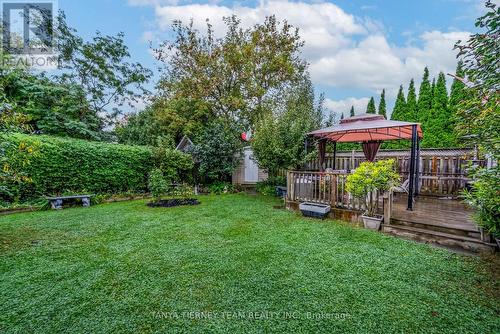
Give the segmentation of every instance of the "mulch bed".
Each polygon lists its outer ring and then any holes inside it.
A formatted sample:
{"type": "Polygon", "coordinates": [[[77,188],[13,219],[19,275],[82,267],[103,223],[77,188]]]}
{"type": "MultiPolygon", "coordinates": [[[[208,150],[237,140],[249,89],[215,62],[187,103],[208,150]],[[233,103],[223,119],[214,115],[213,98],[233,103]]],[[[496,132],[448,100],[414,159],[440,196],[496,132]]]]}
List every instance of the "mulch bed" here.
{"type": "Polygon", "coordinates": [[[172,207],[186,205],[197,205],[201,203],[196,199],[168,199],[166,200],[162,200],[155,202],[151,202],[146,204],[150,207],[172,207]]]}

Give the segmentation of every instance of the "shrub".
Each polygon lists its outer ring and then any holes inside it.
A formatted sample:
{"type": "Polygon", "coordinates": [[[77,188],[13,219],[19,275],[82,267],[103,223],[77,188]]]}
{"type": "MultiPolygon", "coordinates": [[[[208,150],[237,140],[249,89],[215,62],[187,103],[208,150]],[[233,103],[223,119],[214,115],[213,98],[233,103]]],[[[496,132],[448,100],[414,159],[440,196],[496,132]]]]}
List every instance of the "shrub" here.
{"type": "Polygon", "coordinates": [[[9,196],[8,201],[18,199],[23,200],[48,195],[89,192],[94,193],[120,193],[128,191],[142,192],[146,190],[148,173],[153,167],[152,151],[148,148],[87,141],[46,136],[33,136],[21,134],[0,134],[3,149],[2,169],[8,164],[10,170],[15,170],[17,175],[24,175],[30,181],[19,183],[2,181],[0,185],[16,196],[9,196]],[[28,164],[22,156],[27,154],[18,148],[23,145],[27,147],[36,147],[36,154],[30,155],[28,164]]]}
{"type": "Polygon", "coordinates": [[[188,182],[192,181],[192,173],[194,166],[194,162],[192,156],[177,150],[168,148],[167,149],[159,147],[153,150],[155,158],[155,165],[162,171],[165,178],[171,183],[188,182]]]}
{"type": "Polygon", "coordinates": [[[157,168],[151,171],[149,175],[148,187],[154,201],[158,201],[169,191],[169,186],[163,175],[162,171],[157,168]]]}
{"type": "Polygon", "coordinates": [[[198,144],[193,147],[193,155],[199,165],[199,172],[206,180],[215,181],[225,181],[229,179],[232,173],[240,162],[241,154],[241,144],[236,130],[232,129],[225,125],[220,123],[213,123],[204,130],[199,139],[198,144]]]}
{"type": "Polygon", "coordinates": [[[486,169],[482,168],[475,173],[475,180],[471,191],[466,191],[465,194],[467,202],[476,209],[475,220],[479,226],[483,227],[487,232],[497,237],[500,237],[500,167],[495,167],[491,169],[486,169]]]}
{"type": "Polygon", "coordinates": [[[257,182],[256,187],[256,191],[264,195],[271,196],[276,196],[276,187],[279,186],[286,186],[286,178],[281,176],[277,176],[275,177],[270,177],[266,180],[265,181],[257,182]]]}
{"type": "Polygon", "coordinates": [[[216,181],[208,186],[208,189],[211,194],[216,194],[218,195],[226,193],[231,193],[235,192],[235,189],[234,185],[228,182],[216,181]]]}
{"type": "Polygon", "coordinates": [[[347,181],[346,190],[355,197],[365,201],[366,213],[369,216],[375,216],[378,203],[377,199],[373,199],[372,195],[376,191],[383,192],[388,190],[397,184],[399,180],[399,176],[394,167],[395,161],[391,159],[389,160],[381,160],[377,162],[362,162],[355,172],[347,177],[347,181]]]}
{"type": "Polygon", "coordinates": [[[178,197],[183,199],[187,199],[191,198],[194,194],[193,187],[185,183],[179,185],[172,189],[171,193],[174,197],[178,197]]]}

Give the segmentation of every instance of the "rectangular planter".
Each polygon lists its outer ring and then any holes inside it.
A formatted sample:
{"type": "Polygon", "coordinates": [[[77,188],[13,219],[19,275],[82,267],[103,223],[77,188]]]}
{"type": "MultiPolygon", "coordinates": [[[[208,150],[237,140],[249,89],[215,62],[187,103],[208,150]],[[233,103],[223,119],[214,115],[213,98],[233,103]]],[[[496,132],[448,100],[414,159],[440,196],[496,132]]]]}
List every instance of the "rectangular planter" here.
{"type": "Polygon", "coordinates": [[[331,209],[332,208],[328,205],[315,203],[305,202],[299,204],[299,208],[303,215],[308,217],[319,218],[323,219],[327,216],[331,209]]]}

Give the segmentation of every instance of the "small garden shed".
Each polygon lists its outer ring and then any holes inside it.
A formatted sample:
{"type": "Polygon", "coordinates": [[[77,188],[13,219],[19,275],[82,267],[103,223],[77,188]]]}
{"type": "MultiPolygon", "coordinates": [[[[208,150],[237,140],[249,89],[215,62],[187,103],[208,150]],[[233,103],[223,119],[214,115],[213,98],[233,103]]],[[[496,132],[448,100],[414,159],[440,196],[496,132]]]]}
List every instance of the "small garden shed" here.
{"type": "Polygon", "coordinates": [[[233,173],[232,178],[232,183],[236,185],[241,185],[246,186],[255,185],[257,182],[266,180],[268,176],[267,172],[263,169],[259,167],[253,156],[253,151],[250,145],[243,148],[243,155],[240,163],[233,173]]]}

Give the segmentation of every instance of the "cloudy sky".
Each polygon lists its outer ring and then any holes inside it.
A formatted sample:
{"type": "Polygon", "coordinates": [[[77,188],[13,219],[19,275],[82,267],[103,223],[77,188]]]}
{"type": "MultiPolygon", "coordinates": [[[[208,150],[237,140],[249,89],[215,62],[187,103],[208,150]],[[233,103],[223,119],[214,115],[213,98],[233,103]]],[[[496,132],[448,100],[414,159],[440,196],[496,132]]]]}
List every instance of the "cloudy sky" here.
{"type": "Polygon", "coordinates": [[[159,0],[59,0],[59,7],[67,13],[69,23],[85,36],[91,36],[95,30],[110,34],[124,31],[134,60],[155,69],[155,63],[149,51],[149,43],[169,38],[172,20],[177,19],[187,22],[192,18],[196,27],[204,31],[206,18],[210,19],[218,35],[225,33],[221,18],[236,13],[241,19],[243,24],[249,26],[263,21],[264,17],[273,14],[299,28],[305,43],[303,55],[310,64],[310,71],[317,93],[325,92],[327,107],[335,112],[347,112],[353,104],[357,113],[364,112],[369,97],[374,96],[377,102],[382,88],[387,90],[389,110],[392,110],[394,99],[400,84],[407,86],[410,79],[414,77],[418,85],[424,66],[428,66],[433,76],[442,71],[446,73],[455,71],[456,61],[453,46],[457,40],[466,38],[474,29],[474,20],[484,11],[483,0],[397,0],[285,1],[241,1],[237,2],[213,0],[205,1],[159,0]]]}

